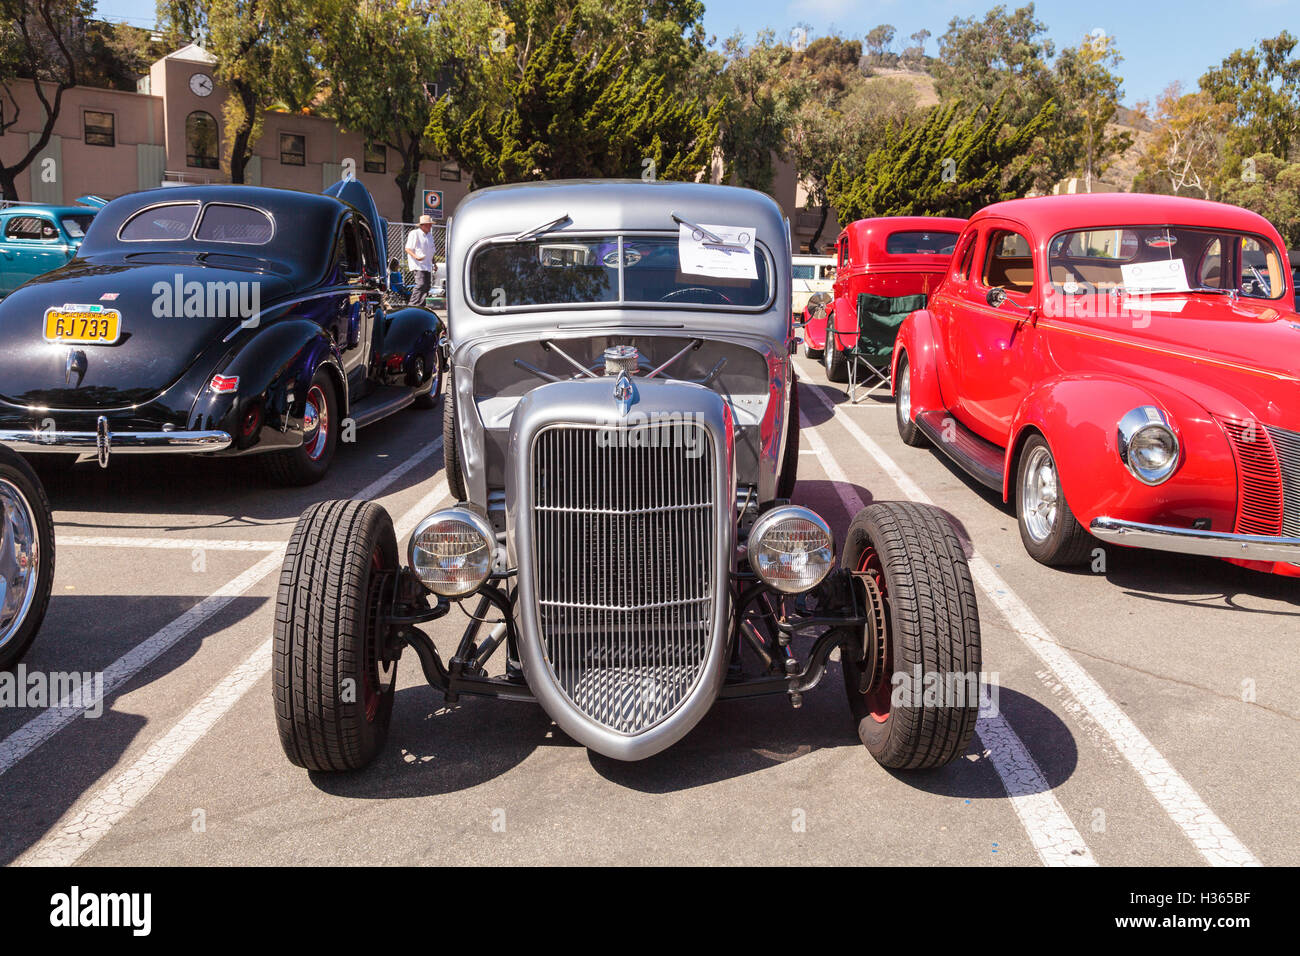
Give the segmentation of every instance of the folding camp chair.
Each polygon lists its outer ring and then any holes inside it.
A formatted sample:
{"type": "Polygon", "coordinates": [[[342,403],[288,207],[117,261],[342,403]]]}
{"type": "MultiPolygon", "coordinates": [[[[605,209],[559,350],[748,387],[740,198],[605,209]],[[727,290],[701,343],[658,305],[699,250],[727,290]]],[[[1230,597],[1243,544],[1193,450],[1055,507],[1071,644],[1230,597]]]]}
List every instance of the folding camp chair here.
{"type": "Polygon", "coordinates": [[[891,359],[898,328],[909,313],[925,307],[927,297],[923,294],[895,297],[886,297],[862,293],[857,300],[858,332],[857,343],[845,352],[849,376],[849,399],[856,404],[859,386],[867,386],[868,393],[879,384],[889,385],[891,359]]]}

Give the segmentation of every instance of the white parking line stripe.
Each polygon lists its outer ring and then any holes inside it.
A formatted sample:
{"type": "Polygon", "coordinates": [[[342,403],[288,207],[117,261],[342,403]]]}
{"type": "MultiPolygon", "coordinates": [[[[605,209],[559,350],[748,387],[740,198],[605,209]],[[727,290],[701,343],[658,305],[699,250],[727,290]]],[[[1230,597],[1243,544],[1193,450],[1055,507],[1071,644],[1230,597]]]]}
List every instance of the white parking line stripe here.
{"type": "MultiPolygon", "coordinates": [[[[1212,865],[1258,866],[1259,861],[1236,837],[1106,693],[1039,620],[982,556],[975,552],[970,559],[972,577],[1010,624],[1013,631],[1048,667],[1105,732],[1137,772],[1145,787],[1201,854],[1212,865]]],[[[820,387],[812,386],[810,390],[897,485],[905,496],[919,503],[934,504],[928,496],[875,441],[825,395],[820,387]]]]}
{"type": "Polygon", "coordinates": [[[182,538],[167,538],[132,536],[83,536],[58,534],[56,540],[58,547],[125,548],[230,551],[272,551],[282,547],[282,543],[274,541],[182,538]]]}
{"type": "MultiPolygon", "coordinates": [[[[15,861],[17,866],[69,866],[75,863],[138,805],[193,747],[271,668],[272,641],[268,640],[229,673],[208,694],[128,767],[119,773],[65,815],[65,820],[15,861]]],[[[399,542],[449,493],[445,479],[440,479],[432,490],[397,520],[395,530],[399,542]]]]}
{"type": "MultiPolygon", "coordinates": [[[[225,584],[106,667],[103,673],[102,695],[77,707],[70,706],[72,699],[70,695],[32,718],[0,742],[0,776],[5,773],[26,756],[88,710],[96,706],[195,629],[280,567],[283,557],[284,543],[253,566],[225,584]]],[[[370,498],[442,448],[442,440],[441,435],[380,478],[366,486],[359,494],[370,498]]]]}
{"type": "MultiPolygon", "coordinates": [[[[981,714],[977,722],[977,733],[1024,829],[1043,863],[1049,866],[1078,866],[1097,865],[1090,850],[1052,791],[1041,771],[1023,743],[1002,716],[981,714]]],[[[850,515],[856,515],[864,506],[862,499],[832,455],[822,436],[811,427],[805,415],[801,415],[801,430],[815,450],[826,474],[835,485],[836,492],[850,515]]]]}

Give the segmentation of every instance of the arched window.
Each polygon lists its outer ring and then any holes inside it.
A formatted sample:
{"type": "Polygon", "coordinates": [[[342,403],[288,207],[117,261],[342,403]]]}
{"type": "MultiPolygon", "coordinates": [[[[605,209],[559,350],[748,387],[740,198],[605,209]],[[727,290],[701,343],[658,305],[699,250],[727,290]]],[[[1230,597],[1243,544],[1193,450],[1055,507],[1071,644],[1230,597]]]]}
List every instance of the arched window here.
{"type": "Polygon", "coordinates": [[[186,117],[186,136],[187,166],[209,169],[219,169],[218,136],[218,127],[215,118],[205,111],[194,111],[186,117]]]}

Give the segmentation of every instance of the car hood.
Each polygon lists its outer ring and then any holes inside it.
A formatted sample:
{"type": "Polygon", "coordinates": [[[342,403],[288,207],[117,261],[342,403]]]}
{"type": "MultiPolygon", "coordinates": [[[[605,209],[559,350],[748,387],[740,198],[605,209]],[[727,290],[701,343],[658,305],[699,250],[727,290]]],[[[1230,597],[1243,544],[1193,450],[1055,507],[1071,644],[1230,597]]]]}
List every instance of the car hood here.
{"type": "Polygon", "coordinates": [[[14,404],[75,409],[105,409],[138,405],[153,399],[175,383],[207,347],[227,334],[253,307],[262,309],[289,294],[288,282],[258,269],[195,263],[195,257],[171,257],[171,261],[142,263],[75,259],[64,267],[27,284],[0,302],[0,339],[7,346],[0,354],[0,398],[14,404]],[[66,305],[95,305],[121,313],[121,334],[116,344],[76,344],[45,341],[45,310],[66,305]],[[85,376],[69,373],[69,352],[75,350],[85,353],[85,376]]]}
{"type": "MultiPolygon", "coordinates": [[[[1248,416],[1293,429],[1299,428],[1297,399],[1300,395],[1300,314],[1281,302],[1193,294],[1184,296],[1157,296],[1146,299],[1146,306],[1130,309],[1127,314],[1097,319],[1053,318],[1053,325],[1065,331],[1081,332],[1094,345],[1084,348],[1095,357],[1087,365],[1121,373],[1141,367],[1152,379],[1175,383],[1213,414],[1232,417],[1248,416]]],[[[1058,359],[1077,351],[1053,348],[1058,359]]]]}

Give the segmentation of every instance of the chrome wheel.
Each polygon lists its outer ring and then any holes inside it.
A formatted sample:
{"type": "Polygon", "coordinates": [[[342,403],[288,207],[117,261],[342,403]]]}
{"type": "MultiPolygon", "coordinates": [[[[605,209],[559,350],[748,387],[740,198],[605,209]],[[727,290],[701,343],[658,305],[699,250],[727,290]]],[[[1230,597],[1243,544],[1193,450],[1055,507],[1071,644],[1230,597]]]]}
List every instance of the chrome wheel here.
{"type": "Polygon", "coordinates": [[[323,391],[319,385],[312,385],[309,391],[304,413],[304,428],[305,438],[304,443],[309,457],[313,460],[318,460],[324,452],[328,444],[329,412],[328,405],[323,391]]]}
{"type": "Polygon", "coordinates": [[[36,516],[28,500],[18,487],[6,479],[0,477],[0,649],[4,648],[23,624],[32,605],[38,585],[41,555],[36,516]]]}
{"type": "Polygon", "coordinates": [[[1020,499],[1021,516],[1024,527],[1033,541],[1041,543],[1051,535],[1057,526],[1060,497],[1059,483],[1054,461],[1047,448],[1040,445],[1031,450],[1024,469],[1020,499]]]}
{"type": "Polygon", "coordinates": [[[899,378],[896,399],[896,411],[900,426],[904,427],[911,421],[910,382],[910,367],[904,359],[899,365],[899,378]]]}

